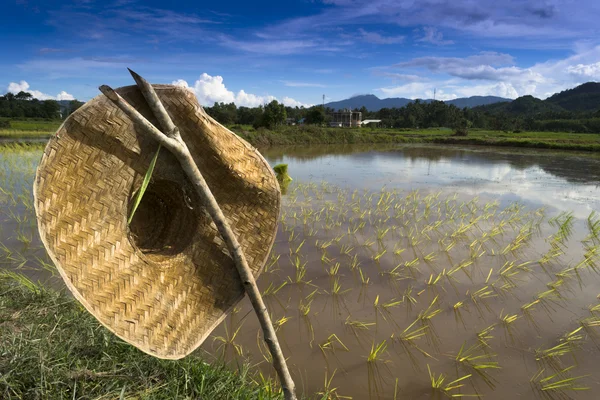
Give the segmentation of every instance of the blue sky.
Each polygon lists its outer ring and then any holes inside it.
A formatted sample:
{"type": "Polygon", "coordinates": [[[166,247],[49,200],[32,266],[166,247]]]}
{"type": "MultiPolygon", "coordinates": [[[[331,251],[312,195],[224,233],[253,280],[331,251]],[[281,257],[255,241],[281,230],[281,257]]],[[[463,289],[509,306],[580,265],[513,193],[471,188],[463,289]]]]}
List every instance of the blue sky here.
{"type": "Polygon", "coordinates": [[[216,101],[235,102],[239,105],[255,106],[275,98],[289,105],[320,104],[323,93],[328,101],[340,100],[358,94],[371,93],[381,97],[431,98],[435,87],[438,100],[476,95],[494,95],[512,98],[528,94],[542,98],[584,82],[600,80],[600,38],[597,18],[600,13],[600,0],[535,0],[403,0],[223,1],[51,0],[3,0],[0,22],[0,93],[25,89],[40,98],[89,100],[99,94],[97,87],[104,83],[115,87],[133,84],[126,67],[131,68],[153,83],[176,83],[193,88],[202,104],[211,105],[216,101]]]}

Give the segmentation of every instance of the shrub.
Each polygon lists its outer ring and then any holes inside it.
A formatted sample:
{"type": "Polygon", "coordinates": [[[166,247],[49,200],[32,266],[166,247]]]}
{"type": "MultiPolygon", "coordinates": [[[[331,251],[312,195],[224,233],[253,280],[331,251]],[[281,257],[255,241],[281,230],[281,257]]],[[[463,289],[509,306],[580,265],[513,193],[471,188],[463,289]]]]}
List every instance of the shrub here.
{"type": "Polygon", "coordinates": [[[453,135],[451,136],[461,136],[463,137],[468,136],[468,129],[465,127],[455,128],[453,135]]]}

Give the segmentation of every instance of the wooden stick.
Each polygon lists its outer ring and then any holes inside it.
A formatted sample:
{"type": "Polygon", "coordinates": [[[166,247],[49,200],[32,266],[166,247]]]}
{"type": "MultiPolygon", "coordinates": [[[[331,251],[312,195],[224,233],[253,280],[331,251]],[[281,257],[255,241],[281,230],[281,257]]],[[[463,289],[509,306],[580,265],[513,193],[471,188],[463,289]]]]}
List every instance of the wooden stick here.
{"type": "Polygon", "coordinates": [[[279,378],[286,400],[296,400],[295,385],[291,377],[271,320],[261,296],[252,273],[248,265],[243,252],[236,238],[211,191],[193,159],[177,128],[171,120],[151,85],[138,75],[131,71],[137,83],[154,113],[158,112],[160,116],[155,114],[163,129],[167,130],[168,136],[159,130],[111,88],[105,85],[100,87],[100,91],[124,112],[147,133],[175,155],[213,220],[225,242],[229,251],[233,258],[245,290],[249,297],[261,325],[265,341],[273,358],[273,364],[279,378]]]}

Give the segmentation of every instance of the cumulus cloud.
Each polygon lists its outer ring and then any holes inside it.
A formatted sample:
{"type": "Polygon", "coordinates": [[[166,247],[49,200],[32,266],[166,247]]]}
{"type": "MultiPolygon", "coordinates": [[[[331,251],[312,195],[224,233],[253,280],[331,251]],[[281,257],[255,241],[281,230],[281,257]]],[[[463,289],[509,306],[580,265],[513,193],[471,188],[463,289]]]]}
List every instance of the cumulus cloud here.
{"type": "Polygon", "coordinates": [[[75,100],[74,96],[64,91],[62,91],[56,96],[56,100],[75,100]]]}
{"type": "Polygon", "coordinates": [[[567,66],[566,71],[567,73],[577,77],[585,78],[590,79],[600,79],[600,62],[589,64],[580,64],[567,66]]]}
{"type": "MultiPolygon", "coordinates": [[[[212,76],[203,72],[199,79],[191,87],[185,80],[179,79],[171,83],[173,84],[188,88],[194,92],[202,105],[208,106],[212,106],[215,102],[234,103],[238,106],[255,107],[265,104],[278,99],[270,95],[262,96],[249,93],[242,90],[236,93],[227,89],[222,76],[212,76]]],[[[285,97],[279,101],[288,106],[302,106],[309,107],[310,105],[301,103],[289,97],[285,97]]]]}
{"type": "Polygon", "coordinates": [[[22,91],[29,93],[35,98],[39,100],[75,100],[74,96],[64,91],[59,92],[56,96],[52,96],[41,92],[37,90],[31,90],[29,85],[26,81],[22,80],[18,82],[10,82],[8,86],[6,91],[11,93],[16,94],[22,91]]]}

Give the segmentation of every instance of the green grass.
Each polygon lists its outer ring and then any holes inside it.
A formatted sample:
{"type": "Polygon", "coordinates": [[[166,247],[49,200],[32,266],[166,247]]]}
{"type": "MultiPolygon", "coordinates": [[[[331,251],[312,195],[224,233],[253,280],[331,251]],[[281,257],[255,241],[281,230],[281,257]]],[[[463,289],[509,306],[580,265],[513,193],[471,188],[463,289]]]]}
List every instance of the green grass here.
{"type": "MultiPolygon", "coordinates": [[[[231,125],[230,129],[253,145],[259,147],[277,145],[338,144],[401,143],[426,143],[472,145],[482,145],[539,148],[562,150],[593,151],[600,151],[600,134],[580,134],[564,132],[523,132],[519,133],[487,130],[471,129],[467,137],[459,137],[453,136],[453,130],[443,128],[421,129],[356,128],[332,128],[313,126],[282,126],[272,130],[262,128],[256,129],[246,125],[231,125]]],[[[56,132],[62,122],[58,120],[10,120],[11,128],[5,129],[0,129],[0,138],[23,138],[46,137],[56,132]]]]}
{"type": "Polygon", "coordinates": [[[418,130],[366,128],[325,128],[313,126],[283,126],[273,130],[268,130],[263,128],[255,129],[251,127],[235,125],[229,128],[255,146],[317,144],[348,144],[371,143],[425,143],[502,146],[540,148],[545,148],[563,150],[600,151],[600,134],[576,134],[564,132],[529,132],[515,133],[499,131],[481,130],[471,130],[466,138],[453,136],[453,131],[448,129],[426,129],[418,130]]]}
{"type": "Polygon", "coordinates": [[[75,301],[63,294],[38,287],[33,289],[5,276],[0,279],[0,399],[70,399],[75,398],[98,399],[173,399],[177,398],[212,399],[280,399],[284,398],[271,382],[252,374],[247,364],[234,371],[217,362],[206,363],[197,352],[179,361],[160,360],[150,356],[123,342],[102,326],[75,301]]]}
{"type": "Polygon", "coordinates": [[[56,132],[62,122],[61,120],[25,119],[27,120],[15,120],[4,118],[0,118],[0,120],[8,120],[10,123],[10,128],[6,128],[0,129],[0,137],[11,138],[36,137],[41,137],[48,136],[56,132]]]}

